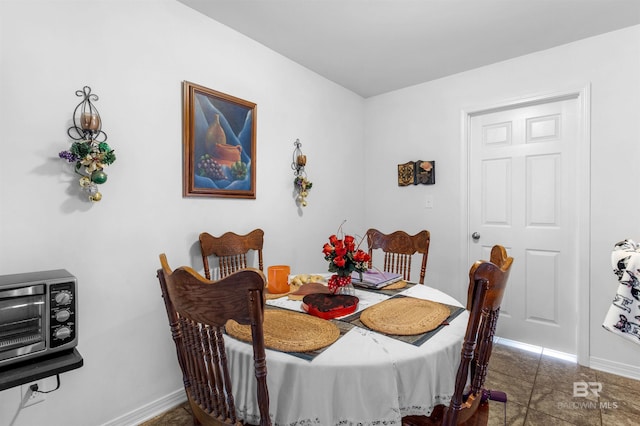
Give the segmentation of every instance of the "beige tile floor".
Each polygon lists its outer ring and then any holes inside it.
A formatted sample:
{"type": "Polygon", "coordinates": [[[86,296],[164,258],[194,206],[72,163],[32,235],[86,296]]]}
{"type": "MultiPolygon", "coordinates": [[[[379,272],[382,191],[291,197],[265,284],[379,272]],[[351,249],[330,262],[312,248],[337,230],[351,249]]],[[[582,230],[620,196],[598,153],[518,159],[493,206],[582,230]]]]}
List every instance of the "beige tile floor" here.
{"type": "MultiPolygon", "coordinates": [[[[634,426],[640,424],[640,381],[630,379],[580,366],[573,361],[558,357],[551,351],[503,342],[498,339],[492,353],[486,384],[487,388],[506,392],[508,399],[506,406],[500,402],[490,401],[490,425],[561,426],[581,425],[590,426],[634,426]],[[594,391],[601,383],[601,389],[597,397],[587,389],[590,381],[594,391]],[[587,385],[575,384],[578,397],[574,395],[574,382],[583,382],[587,385]],[[589,396],[581,396],[588,392],[589,396]]],[[[188,405],[182,405],[140,425],[143,426],[172,426],[193,425],[188,405]]]]}

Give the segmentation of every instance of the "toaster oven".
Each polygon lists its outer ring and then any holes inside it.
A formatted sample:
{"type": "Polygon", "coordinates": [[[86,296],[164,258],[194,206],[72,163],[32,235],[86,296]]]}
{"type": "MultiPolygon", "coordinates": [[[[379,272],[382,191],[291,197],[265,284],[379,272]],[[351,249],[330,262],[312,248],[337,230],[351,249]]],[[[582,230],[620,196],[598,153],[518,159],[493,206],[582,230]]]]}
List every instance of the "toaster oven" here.
{"type": "Polygon", "coordinates": [[[60,269],[0,276],[0,367],[26,360],[73,348],[77,345],[78,338],[77,289],[77,279],[66,270],[60,269]]]}

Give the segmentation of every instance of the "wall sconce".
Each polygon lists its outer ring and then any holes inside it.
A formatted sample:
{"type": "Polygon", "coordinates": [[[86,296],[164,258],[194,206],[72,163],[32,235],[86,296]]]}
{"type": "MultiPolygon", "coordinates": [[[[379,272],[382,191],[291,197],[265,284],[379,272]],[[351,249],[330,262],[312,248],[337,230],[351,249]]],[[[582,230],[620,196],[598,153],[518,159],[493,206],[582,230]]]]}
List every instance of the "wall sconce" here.
{"type": "Polygon", "coordinates": [[[308,192],[312,187],[312,183],[307,178],[305,170],[306,162],[306,156],[302,153],[300,140],[298,138],[294,143],[295,148],[293,154],[293,160],[291,166],[294,171],[294,188],[297,194],[296,198],[296,202],[303,207],[307,206],[306,196],[308,196],[308,192]]]}
{"type": "Polygon", "coordinates": [[[81,187],[88,195],[89,200],[96,202],[102,200],[102,195],[98,190],[98,185],[105,183],[108,175],[103,170],[116,160],[115,153],[106,142],[108,136],[102,129],[102,121],[97,109],[93,103],[99,99],[97,95],[92,94],[90,86],[84,86],[82,90],[76,91],[76,96],[84,98],[76,107],[73,114],[73,126],[67,130],[68,136],[74,140],[70,149],[59,153],[59,157],[66,160],[70,163],[75,163],[74,171],[81,176],[79,182],[81,187]]]}

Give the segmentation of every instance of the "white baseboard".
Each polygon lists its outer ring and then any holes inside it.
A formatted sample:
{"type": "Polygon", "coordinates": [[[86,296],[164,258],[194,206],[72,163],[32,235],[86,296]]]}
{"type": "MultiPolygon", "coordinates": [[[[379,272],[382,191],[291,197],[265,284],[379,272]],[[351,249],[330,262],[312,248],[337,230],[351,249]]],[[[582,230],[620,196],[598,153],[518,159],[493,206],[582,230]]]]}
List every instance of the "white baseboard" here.
{"type": "Polygon", "coordinates": [[[103,424],[102,426],[136,426],[143,422],[151,419],[187,401],[187,398],[183,387],[167,395],[108,422],[103,424]]]}
{"type": "MultiPolygon", "coordinates": [[[[588,367],[593,369],[602,371],[637,380],[640,380],[640,367],[633,365],[625,364],[605,359],[594,357],[590,357],[588,367]]],[[[534,346],[503,338],[495,337],[494,342],[523,349],[537,353],[541,353],[574,362],[576,362],[576,356],[571,354],[567,354],[539,347],[540,346],[534,346]]]]}
{"type": "Polygon", "coordinates": [[[637,380],[640,380],[640,367],[633,365],[626,364],[620,363],[605,359],[594,357],[590,357],[590,368],[606,372],[637,380]]]}

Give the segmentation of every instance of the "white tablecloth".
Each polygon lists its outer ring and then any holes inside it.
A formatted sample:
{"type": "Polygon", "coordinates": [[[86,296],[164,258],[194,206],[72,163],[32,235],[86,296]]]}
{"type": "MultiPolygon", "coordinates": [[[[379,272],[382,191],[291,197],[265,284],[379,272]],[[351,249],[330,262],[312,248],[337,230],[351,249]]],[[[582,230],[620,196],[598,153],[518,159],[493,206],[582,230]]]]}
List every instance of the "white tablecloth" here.
{"type": "MultiPolygon", "coordinates": [[[[455,376],[460,358],[460,352],[469,313],[464,311],[448,325],[419,347],[359,327],[355,327],[311,361],[273,350],[267,350],[267,377],[270,399],[270,415],[274,426],[329,425],[400,425],[402,415],[429,415],[436,404],[448,404],[454,389],[455,376]]],[[[225,335],[238,413],[246,421],[257,424],[259,419],[256,395],[256,389],[251,346],[225,335]]],[[[456,306],[462,306],[458,301],[440,291],[421,285],[415,285],[399,294],[441,302],[456,306]]],[[[356,295],[366,300],[371,293],[357,290],[356,295]]],[[[283,304],[276,299],[268,304],[283,304]]]]}

